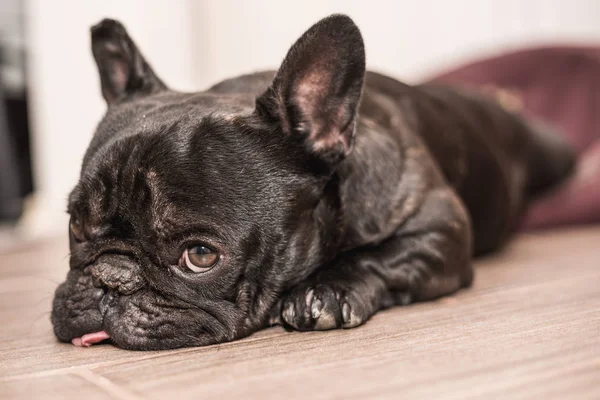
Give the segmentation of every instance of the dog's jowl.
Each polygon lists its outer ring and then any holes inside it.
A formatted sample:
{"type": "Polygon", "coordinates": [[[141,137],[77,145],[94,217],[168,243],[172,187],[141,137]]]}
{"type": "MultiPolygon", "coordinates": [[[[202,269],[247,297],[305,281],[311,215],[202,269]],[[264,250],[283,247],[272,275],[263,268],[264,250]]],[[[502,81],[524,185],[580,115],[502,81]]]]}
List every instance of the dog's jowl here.
{"type": "Polygon", "coordinates": [[[54,295],[52,319],[57,339],[84,347],[109,338],[118,346],[130,349],[158,349],[205,345],[237,339],[275,322],[301,331],[357,327],[382,308],[427,300],[452,293],[473,282],[472,256],[499,248],[507,240],[529,199],[567,176],[572,166],[572,153],[541,124],[526,121],[473,94],[435,86],[408,86],[388,77],[365,70],[365,51],[360,31],[349,17],[335,14],[313,25],[290,49],[278,71],[251,74],[224,81],[203,92],[190,94],[171,91],[152,69],[119,22],[104,20],[91,29],[92,45],[107,110],[84,157],[80,178],[68,199],[71,256],[69,273],[54,295]]]}

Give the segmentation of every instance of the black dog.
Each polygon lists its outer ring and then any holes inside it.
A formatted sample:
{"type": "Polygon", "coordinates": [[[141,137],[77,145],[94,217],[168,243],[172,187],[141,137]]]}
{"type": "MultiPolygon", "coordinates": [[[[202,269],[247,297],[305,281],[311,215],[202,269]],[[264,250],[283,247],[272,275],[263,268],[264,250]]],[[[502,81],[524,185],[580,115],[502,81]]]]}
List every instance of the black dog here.
{"type": "Polygon", "coordinates": [[[150,68],[120,23],[107,19],[92,28],[92,47],[108,109],[84,158],[80,180],[69,197],[71,254],[68,278],[56,291],[51,318],[57,338],[85,346],[110,337],[117,346],[132,349],[157,349],[206,345],[240,338],[274,322],[301,330],[348,328],[362,324],[379,309],[447,295],[472,283],[471,256],[496,249],[507,240],[529,198],[567,176],[573,164],[571,152],[555,137],[477,96],[435,86],[408,86],[385,76],[365,71],[365,52],[360,32],[350,18],[336,14],[317,23],[294,44],[277,73],[265,72],[222,81],[204,93],[187,94],[170,91],[150,68]]]}

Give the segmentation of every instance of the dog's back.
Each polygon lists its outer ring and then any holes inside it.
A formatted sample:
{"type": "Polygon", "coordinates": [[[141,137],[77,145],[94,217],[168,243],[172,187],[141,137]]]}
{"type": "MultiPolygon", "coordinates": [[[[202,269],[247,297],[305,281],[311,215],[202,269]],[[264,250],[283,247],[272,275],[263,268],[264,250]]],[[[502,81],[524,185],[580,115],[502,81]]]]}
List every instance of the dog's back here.
{"type": "Polygon", "coordinates": [[[361,117],[378,119],[378,123],[387,123],[391,133],[403,136],[414,134],[420,138],[435,160],[449,184],[453,186],[467,207],[472,220],[476,255],[493,250],[503,244],[517,223],[527,200],[559,182],[569,175],[574,163],[574,154],[550,128],[539,122],[528,121],[506,110],[492,101],[477,94],[448,87],[430,85],[410,86],[376,73],[367,73],[361,117]],[[396,104],[395,112],[403,117],[409,132],[396,132],[389,115],[382,115],[381,100],[372,100],[378,96],[385,96],[396,104]]]}

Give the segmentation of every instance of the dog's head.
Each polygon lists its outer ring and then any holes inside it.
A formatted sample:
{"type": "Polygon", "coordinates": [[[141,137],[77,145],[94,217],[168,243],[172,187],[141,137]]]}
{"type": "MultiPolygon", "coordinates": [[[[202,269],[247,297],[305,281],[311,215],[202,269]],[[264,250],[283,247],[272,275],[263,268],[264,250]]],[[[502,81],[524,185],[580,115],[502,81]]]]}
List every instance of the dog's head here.
{"type": "Polygon", "coordinates": [[[82,343],[81,336],[90,338],[84,345],[108,336],[120,347],[135,349],[158,349],[209,344],[238,338],[266,324],[281,292],[307,275],[336,251],[337,223],[335,168],[351,150],[365,70],[364,48],[359,30],[348,17],[336,15],[322,20],[307,31],[290,50],[278,72],[258,97],[241,89],[249,78],[229,82],[228,88],[193,94],[171,92],[148,65],[120,23],[107,19],[92,28],[92,47],[108,109],[84,157],[80,179],[69,197],[71,259],[67,279],[56,291],[52,315],[55,334],[61,340],[82,343]]]}

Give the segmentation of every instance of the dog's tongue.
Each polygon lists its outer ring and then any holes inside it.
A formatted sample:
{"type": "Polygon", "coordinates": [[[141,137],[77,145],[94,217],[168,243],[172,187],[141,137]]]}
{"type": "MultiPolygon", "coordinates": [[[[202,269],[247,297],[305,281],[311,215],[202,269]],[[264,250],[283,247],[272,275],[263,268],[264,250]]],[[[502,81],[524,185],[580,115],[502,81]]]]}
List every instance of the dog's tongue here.
{"type": "Polygon", "coordinates": [[[79,338],[72,339],[71,343],[78,347],[89,347],[94,344],[110,338],[110,335],[104,331],[94,332],[95,333],[86,334],[79,338]]]}

